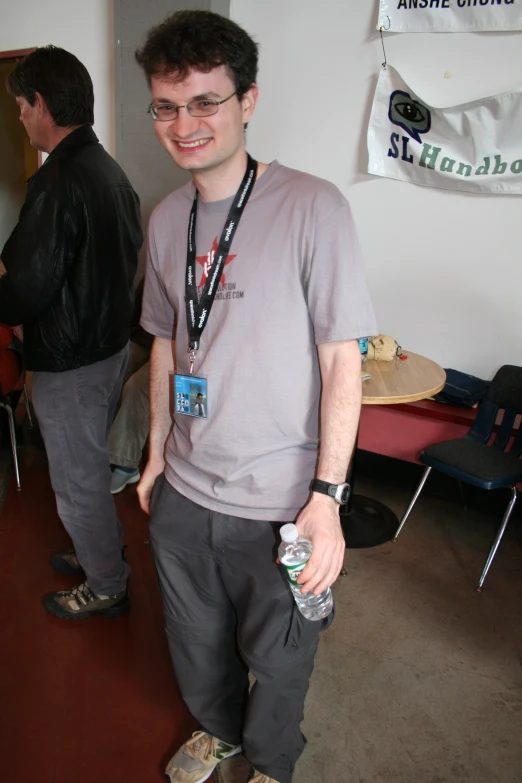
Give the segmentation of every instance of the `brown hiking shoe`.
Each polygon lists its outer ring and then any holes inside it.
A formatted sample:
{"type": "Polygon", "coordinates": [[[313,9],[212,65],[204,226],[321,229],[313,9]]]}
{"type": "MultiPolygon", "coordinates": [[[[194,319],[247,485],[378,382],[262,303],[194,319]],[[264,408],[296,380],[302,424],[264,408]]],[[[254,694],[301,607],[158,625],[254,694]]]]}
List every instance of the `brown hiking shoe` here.
{"type": "Polygon", "coordinates": [[[269,777],[262,773],[255,770],[253,772],[253,776],[249,778],[248,783],[279,783],[276,779],[269,777]]]}
{"type": "MultiPolygon", "coordinates": [[[[74,550],[66,550],[54,554],[50,560],[50,564],[55,571],[65,575],[85,577],[83,569],[74,550]]],[[[122,559],[127,562],[125,551],[127,548],[126,544],[121,549],[122,555],[122,559]]]]}
{"type": "Polygon", "coordinates": [[[84,619],[98,614],[107,617],[119,617],[128,613],[130,609],[127,587],[115,596],[97,595],[91,590],[86,581],[69,590],[60,591],[47,594],[44,598],[44,605],[47,611],[54,615],[63,619],[84,619]]]}
{"type": "Polygon", "coordinates": [[[241,746],[228,744],[205,732],[199,730],[183,745],[169,762],[164,772],[172,783],[203,783],[209,779],[216,766],[223,760],[241,752],[241,746]]]}
{"type": "Polygon", "coordinates": [[[73,549],[56,553],[51,557],[50,564],[55,571],[62,574],[74,576],[82,576],[84,572],[73,549]]]}

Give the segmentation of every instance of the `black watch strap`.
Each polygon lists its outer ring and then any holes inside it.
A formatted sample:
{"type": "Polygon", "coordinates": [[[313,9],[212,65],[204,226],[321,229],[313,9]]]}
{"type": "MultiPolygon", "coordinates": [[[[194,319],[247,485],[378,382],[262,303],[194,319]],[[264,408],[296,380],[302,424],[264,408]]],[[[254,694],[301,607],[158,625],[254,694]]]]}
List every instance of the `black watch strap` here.
{"type": "Polygon", "coordinates": [[[318,492],[329,496],[336,500],[341,505],[346,504],[350,493],[350,487],[348,483],[338,484],[333,484],[317,479],[313,479],[310,486],[311,491],[318,492]]]}

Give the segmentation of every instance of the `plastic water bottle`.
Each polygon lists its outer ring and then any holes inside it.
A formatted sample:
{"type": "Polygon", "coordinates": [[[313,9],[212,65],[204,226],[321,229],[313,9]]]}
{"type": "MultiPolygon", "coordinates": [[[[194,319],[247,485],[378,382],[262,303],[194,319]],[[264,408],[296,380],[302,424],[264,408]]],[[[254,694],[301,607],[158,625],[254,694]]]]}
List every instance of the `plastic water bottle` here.
{"type": "Polygon", "coordinates": [[[294,598],[299,609],[303,616],[312,621],[320,620],[326,617],[331,613],[333,606],[333,599],[330,587],[316,597],[312,592],[301,594],[301,586],[297,582],[299,575],[306,565],[312,553],[312,544],[308,539],[299,537],[299,533],[295,524],[289,523],[282,526],[280,530],[282,541],[279,547],[278,553],[280,561],[286,571],[294,598]]]}
{"type": "Polygon", "coordinates": [[[368,355],[368,337],[363,338],[358,338],[358,342],[361,354],[361,360],[363,365],[367,361],[368,355]]]}

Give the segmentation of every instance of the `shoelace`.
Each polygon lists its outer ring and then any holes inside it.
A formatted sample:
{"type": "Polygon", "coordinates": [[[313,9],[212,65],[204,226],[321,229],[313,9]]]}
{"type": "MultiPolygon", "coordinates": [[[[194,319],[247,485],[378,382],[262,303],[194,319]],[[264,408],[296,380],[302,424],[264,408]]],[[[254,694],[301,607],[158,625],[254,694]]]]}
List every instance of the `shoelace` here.
{"type": "Polygon", "coordinates": [[[79,608],[86,605],[91,602],[96,600],[97,596],[92,591],[86,583],[82,583],[65,594],[75,601],[79,608]]]}
{"type": "Polygon", "coordinates": [[[185,742],[184,753],[195,760],[206,760],[212,752],[214,739],[211,735],[204,732],[196,732],[191,739],[185,742]]]}

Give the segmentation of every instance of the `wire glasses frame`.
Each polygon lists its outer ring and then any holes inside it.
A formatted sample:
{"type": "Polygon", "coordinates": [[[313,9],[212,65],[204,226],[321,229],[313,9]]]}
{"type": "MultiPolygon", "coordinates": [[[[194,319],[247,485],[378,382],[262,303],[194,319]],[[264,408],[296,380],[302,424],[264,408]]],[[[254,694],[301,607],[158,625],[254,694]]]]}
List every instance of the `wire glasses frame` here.
{"type": "Polygon", "coordinates": [[[186,108],[191,117],[206,117],[211,116],[217,113],[220,105],[226,102],[238,94],[235,92],[223,100],[218,101],[211,99],[205,99],[195,100],[185,105],[178,106],[168,103],[161,103],[155,104],[151,103],[147,111],[152,116],[153,120],[162,122],[175,120],[178,117],[180,108],[186,108]]]}

